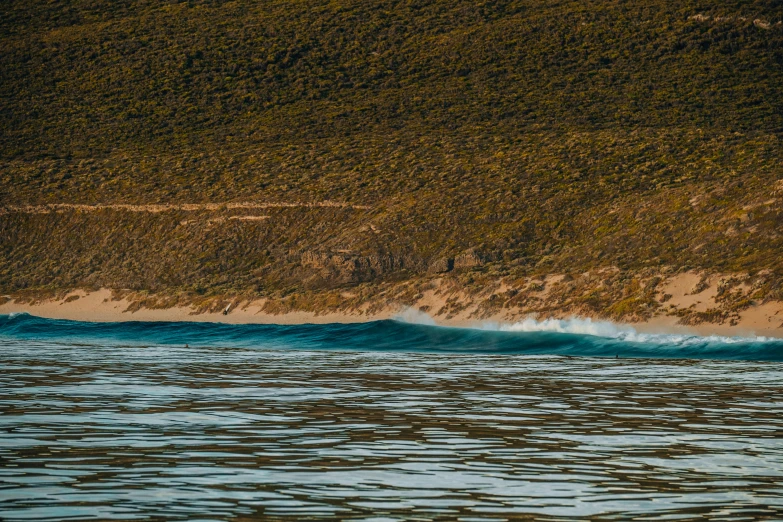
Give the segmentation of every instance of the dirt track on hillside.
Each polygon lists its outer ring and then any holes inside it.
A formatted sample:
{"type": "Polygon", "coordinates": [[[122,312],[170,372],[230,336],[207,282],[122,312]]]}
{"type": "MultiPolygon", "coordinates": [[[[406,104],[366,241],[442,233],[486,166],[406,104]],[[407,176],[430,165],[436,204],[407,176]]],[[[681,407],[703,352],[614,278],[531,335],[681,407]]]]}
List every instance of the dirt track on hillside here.
{"type": "Polygon", "coordinates": [[[257,202],[200,203],[168,204],[83,204],[59,203],[44,205],[29,205],[0,207],[0,214],[18,213],[35,214],[45,214],[69,211],[93,212],[103,210],[111,210],[133,212],[159,213],[169,211],[211,211],[241,209],[247,210],[254,209],[289,208],[345,208],[357,210],[368,210],[372,207],[364,205],[356,205],[342,202],[326,201],[319,202],[296,203],[276,202],[269,203],[257,202]]]}

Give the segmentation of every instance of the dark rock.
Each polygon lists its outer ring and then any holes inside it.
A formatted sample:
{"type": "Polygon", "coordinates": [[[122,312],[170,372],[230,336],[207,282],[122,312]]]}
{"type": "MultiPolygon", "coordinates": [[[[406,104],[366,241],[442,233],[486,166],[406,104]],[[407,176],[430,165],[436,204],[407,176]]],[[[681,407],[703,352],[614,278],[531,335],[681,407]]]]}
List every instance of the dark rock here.
{"type": "Polygon", "coordinates": [[[431,262],[429,266],[427,271],[430,273],[445,273],[450,271],[454,269],[454,258],[438,258],[431,262]]]}

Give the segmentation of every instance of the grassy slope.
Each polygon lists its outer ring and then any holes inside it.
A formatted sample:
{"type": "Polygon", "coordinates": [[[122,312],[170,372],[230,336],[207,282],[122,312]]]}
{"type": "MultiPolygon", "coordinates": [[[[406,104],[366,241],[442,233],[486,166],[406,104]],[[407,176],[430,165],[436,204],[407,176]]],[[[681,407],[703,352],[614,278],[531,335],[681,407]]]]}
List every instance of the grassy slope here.
{"type": "Polygon", "coordinates": [[[57,202],[342,201],[371,206],[372,210],[288,209],[268,211],[268,221],[208,223],[214,216],[177,212],[149,215],[108,211],[92,214],[0,215],[0,289],[10,291],[90,285],[163,291],[279,293],[409,278],[473,248],[492,277],[615,266],[632,272],[666,264],[678,268],[783,273],[783,215],[775,184],[783,175],[783,8],[778,1],[423,2],[96,2],[53,2],[7,1],[0,6],[0,201],[10,205],[57,202]],[[315,264],[301,260],[308,253],[328,256],[315,264]]]}

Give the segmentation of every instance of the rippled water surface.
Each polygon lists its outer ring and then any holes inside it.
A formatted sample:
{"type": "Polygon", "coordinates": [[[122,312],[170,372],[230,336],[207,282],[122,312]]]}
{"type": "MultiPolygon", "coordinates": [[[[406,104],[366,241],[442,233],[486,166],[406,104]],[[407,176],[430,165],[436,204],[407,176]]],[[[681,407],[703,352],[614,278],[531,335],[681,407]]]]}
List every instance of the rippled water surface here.
{"type": "Polygon", "coordinates": [[[238,347],[224,348],[0,338],[0,519],[237,519],[270,518],[501,520],[573,518],[662,520],[704,518],[727,520],[783,519],[783,364],[776,362],[592,358],[553,356],[323,351],[238,347]]]}

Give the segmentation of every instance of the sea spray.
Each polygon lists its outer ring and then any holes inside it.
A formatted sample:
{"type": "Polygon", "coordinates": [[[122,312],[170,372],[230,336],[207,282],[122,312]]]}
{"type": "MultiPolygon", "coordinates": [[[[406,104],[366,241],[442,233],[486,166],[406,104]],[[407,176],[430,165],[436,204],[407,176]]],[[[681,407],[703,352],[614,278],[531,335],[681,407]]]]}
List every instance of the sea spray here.
{"type": "Polygon", "coordinates": [[[594,321],[589,318],[584,319],[575,317],[567,319],[555,319],[551,318],[538,321],[533,318],[527,318],[519,322],[507,325],[500,325],[498,329],[503,331],[518,332],[549,332],[591,335],[600,337],[617,338],[622,336],[636,333],[632,327],[624,325],[619,325],[605,321],[594,321]]]}
{"type": "Polygon", "coordinates": [[[394,320],[406,323],[434,326],[436,325],[436,321],[427,313],[412,307],[406,307],[400,311],[394,316],[394,320]]]}
{"type": "MultiPolygon", "coordinates": [[[[716,335],[704,336],[691,334],[651,333],[641,333],[630,325],[577,317],[563,319],[549,318],[538,320],[532,317],[527,317],[517,322],[511,323],[481,322],[474,326],[462,327],[490,331],[527,333],[542,332],[583,335],[641,343],[655,343],[676,345],[699,344],[706,342],[731,344],[736,343],[781,342],[781,339],[759,336],[720,336],[716,335]]],[[[436,321],[426,313],[412,308],[406,308],[393,319],[411,324],[436,325],[436,321]]]]}
{"type": "Polygon", "coordinates": [[[668,344],[679,345],[708,342],[717,343],[747,343],[777,341],[781,340],[762,336],[742,337],[719,336],[715,335],[705,336],[690,334],[640,333],[631,326],[604,321],[595,321],[590,318],[571,317],[567,319],[556,319],[550,318],[540,321],[530,318],[508,325],[500,325],[496,328],[501,331],[518,332],[551,332],[588,335],[622,340],[631,342],[668,344]]]}

